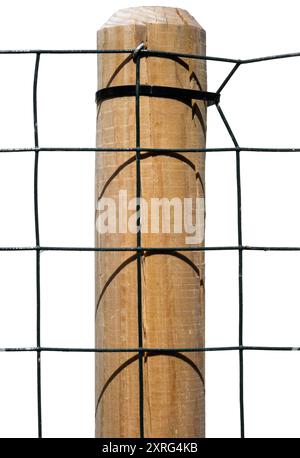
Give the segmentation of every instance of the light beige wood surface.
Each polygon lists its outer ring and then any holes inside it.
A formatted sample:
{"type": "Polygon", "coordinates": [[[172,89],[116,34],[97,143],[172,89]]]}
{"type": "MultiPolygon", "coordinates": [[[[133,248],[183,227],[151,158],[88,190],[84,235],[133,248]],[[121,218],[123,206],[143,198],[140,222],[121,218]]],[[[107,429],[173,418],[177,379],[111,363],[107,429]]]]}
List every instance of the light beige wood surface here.
{"type": "MultiPolygon", "coordinates": [[[[171,254],[142,254],[143,343],[146,348],[204,347],[204,253],[188,251],[171,254]]],[[[187,352],[166,355],[146,353],[143,359],[144,385],[144,415],[145,437],[204,437],[205,429],[204,372],[204,353],[187,352]]],[[[148,49],[205,55],[205,32],[190,14],[181,9],[157,7],[140,7],[120,10],[98,32],[98,49],[131,49],[143,42],[148,49]]],[[[96,253],[96,347],[138,347],[137,296],[137,265],[135,253],[121,252],[96,253]]],[[[139,437],[139,398],[138,355],[133,353],[96,353],[96,437],[139,437]]],[[[204,102],[192,100],[190,104],[168,99],[141,97],[141,143],[142,147],[173,148],[205,148],[206,106],[204,102]]],[[[204,175],[205,155],[201,153],[187,153],[174,156],[143,153],[141,163],[142,197],[150,202],[151,197],[168,198],[204,197],[204,175]]],[[[168,59],[149,57],[141,59],[141,83],[145,84],[206,90],[206,61],[187,59],[168,59]]],[[[97,147],[135,147],[135,97],[128,97],[104,101],[97,108],[97,147]]],[[[102,196],[118,199],[118,190],[127,190],[128,199],[135,197],[136,175],[135,153],[119,152],[106,152],[96,154],[96,204],[102,196]]],[[[98,56],[98,88],[119,85],[135,84],[135,64],[130,56],[123,54],[111,54],[98,56]]],[[[142,247],[172,247],[186,246],[186,232],[166,234],[142,233],[142,247]]],[[[96,247],[136,247],[136,234],[120,233],[99,235],[96,231],[96,247]]]]}

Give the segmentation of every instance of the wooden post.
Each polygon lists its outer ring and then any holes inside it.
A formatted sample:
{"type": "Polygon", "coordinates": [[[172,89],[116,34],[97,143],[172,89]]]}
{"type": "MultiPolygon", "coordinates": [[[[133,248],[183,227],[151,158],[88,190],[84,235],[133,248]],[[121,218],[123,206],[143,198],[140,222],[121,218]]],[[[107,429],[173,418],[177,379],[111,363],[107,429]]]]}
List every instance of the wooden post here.
{"type": "MultiPolygon", "coordinates": [[[[204,252],[188,251],[169,253],[144,251],[142,255],[142,298],[143,348],[191,348],[204,346],[204,252]]],[[[142,359],[144,424],[145,437],[195,438],[205,436],[204,378],[204,352],[180,352],[174,353],[145,353],[142,359]]],[[[98,32],[98,49],[133,49],[143,42],[148,49],[205,55],[205,32],[189,13],[181,9],[160,7],[138,7],[118,11],[98,32]]],[[[138,348],[137,257],[136,252],[96,252],[96,346],[100,348],[138,348]]],[[[96,353],[96,437],[140,437],[139,372],[138,353],[96,353]]],[[[140,97],[141,146],[153,148],[205,148],[206,104],[201,101],[184,102],[167,98],[140,97]]],[[[193,198],[193,207],[191,211],[194,217],[196,197],[204,199],[204,173],[205,155],[201,153],[179,153],[175,155],[141,153],[141,195],[150,206],[151,198],[179,198],[182,203],[184,198],[193,198]]],[[[96,247],[136,247],[136,234],[125,230],[124,216],[119,215],[119,210],[136,195],[136,171],[135,152],[99,152],[96,156],[96,219],[100,217],[99,203],[102,197],[115,199],[117,212],[117,225],[115,233],[96,234],[96,247]]],[[[206,61],[181,58],[146,57],[141,59],[141,84],[206,90],[206,61]]],[[[97,107],[97,146],[107,148],[136,147],[135,116],[135,97],[123,97],[103,101],[97,107]]],[[[98,89],[115,86],[136,84],[136,64],[129,54],[98,54],[98,89]]],[[[151,219],[153,215],[149,212],[149,233],[142,233],[142,247],[189,247],[186,241],[187,230],[176,233],[151,232],[151,219]]],[[[133,207],[128,210],[128,217],[134,214],[133,207]]],[[[175,216],[171,211],[171,228],[175,216]]]]}

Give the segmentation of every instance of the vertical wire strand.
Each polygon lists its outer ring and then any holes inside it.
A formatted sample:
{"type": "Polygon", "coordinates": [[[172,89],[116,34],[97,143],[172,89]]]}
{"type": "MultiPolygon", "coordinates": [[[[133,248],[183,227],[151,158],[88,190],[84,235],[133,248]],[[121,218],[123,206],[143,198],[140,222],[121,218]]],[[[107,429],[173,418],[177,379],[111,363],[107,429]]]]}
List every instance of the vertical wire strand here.
{"type": "Polygon", "coordinates": [[[241,438],[245,438],[244,404],[244,361],[243,338],[243,261],[242,220],[242,209],[241,186],[240,148],[238,143],[228,122],[220,106],[216,105],[217,109],[226,128],[236,148],[236,180],[237,202],[237,216],[239,255],[238,280],[239,302],[239,379],[240,410],[240,422],[241,438]]]}
{"type": "MultiPolygon", "coordinates": [[[[142,259],[142,254],[139,249],[137,252],[137,295],[138,317],[138,344],[140,349],[143,349],[143,327],[142,304],[142,265],[141,267],[142,259]]],[[[141,155],[140,151],[136,151],[136,201],[137,223],[137,249],[141,248],[141,225],[140,227],[141,219],[141,207],[140,203],[141,195],[141,169],[140,167],[141,155]]],[[[139,353],[139,410],[140,432],[140,437],[144,439],[144,393],[143,360],[143,350],[140,350],[139,353]]],[[[135,100],[136,122],[136,147],[140,149],[140,57],[137,53],[135,57],[136,69],[136,95],[135,100]]]]}
{"type": "MultiPolygon", "coordinates": [[[[41,346],[41,337],[40,314],[40,252],[39,248],[36,252],[36,333],[37,355],[37,403],[38,425],[38,437],[42,439],[42,412],[41,389],[41,352],[39,349],[41,346]]],[[[38,197],[38,175],[39,155],[39,151],[35,151],[34,170],[34,210],[35,230],[36,246],[40,247],[39,220],[38,197]]],[[[37,51],[35,64],[33,88],[33,108],[34,130],[34,137],[35,147],[39,149],[38,126],[37,103],[37,88],[40,57],[40,53],[37,51]]]]}

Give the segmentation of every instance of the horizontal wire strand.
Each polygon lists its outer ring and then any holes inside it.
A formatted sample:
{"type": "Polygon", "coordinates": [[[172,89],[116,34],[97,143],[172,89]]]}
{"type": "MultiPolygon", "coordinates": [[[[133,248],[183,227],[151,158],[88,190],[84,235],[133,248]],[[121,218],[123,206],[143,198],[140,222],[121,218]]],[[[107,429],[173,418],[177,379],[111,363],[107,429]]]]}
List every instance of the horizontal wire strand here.
{"type": "MultiPolygon", "coordinates": [[[[280,54],[247,59],[238,59],[222,57],[209,56],[172,52],[156,50],[142,49],[144,50],[140,50],[140,57],[175,57],[189,58],[194,59],[211,61],[232,63],[242,65],[283,59],[300,57],[300,52],[280,54]]],[[[0,55],[33,54],[132,54],[136,49],[114,49],[108,50],[86,49],[35,49],[20,49],[18,50],[0,50],[0,55]]]]}
{"type": "Polygon", "coordinates": [[[78,251],[87,252],[123,252],[121,251],[130,252],[163,252],[186,251],[231,251],[235,250],[256,251],[269,251],[273,252],[280,251],[300,251],[300,247],[277,246],[255,246],[241,245],[243,246],[234,245],[232,246],[209,246],[177,247],[100,247],[66,247],[44,246],[20,247],[0,247],[0,251],[8,252],[13,251],[53,251],[78,252],[78,251]]]}
{"type": "Polygon", "coordinates": [[[233,351],[296,351],[296,352],[300,351],[300,347],[294,346],[252,346],[244,345],[242,346],[207,347],[177,348],[149,348],[145,347],[127,348],[102,348],[58,347],[1,347],[0,352],[74,352],[97,353],[113,353],[117,352],[130,353],[137,353],[141,352],[146,353],[156,353],[201,352],[233,351]]]}
{"type": "Polygon", "coordinates": [[[205,153],[216,152],[233,152],[237,151],[250,152],[273,152],[277,153],[284,152],[300,152],[300,148],[289,148],[283,147],[279,148],[265,147],[227,147],[205,148],[153,148],[147,147],[113,148],[80,147],[46,147],[34,148],[21,147],[19,148],[1,148],[0,153],[36,152],[131,152],[135,153],[136,152],[163,153],[171,154],[182,153],[197,153],[201,152],[205,153]]]}

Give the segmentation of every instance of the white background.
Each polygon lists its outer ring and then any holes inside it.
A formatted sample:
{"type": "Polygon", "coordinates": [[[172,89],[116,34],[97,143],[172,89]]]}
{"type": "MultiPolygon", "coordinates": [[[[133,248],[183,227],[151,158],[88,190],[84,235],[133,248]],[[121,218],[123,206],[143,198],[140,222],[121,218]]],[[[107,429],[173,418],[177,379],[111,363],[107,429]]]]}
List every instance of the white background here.
{"type": "MultiPolygon", "coordinates": [[[[221,104],[241,146],[300,147],[299,110],[300,95],[299,86],[300,60],[296,58],[244,66],[240,68],[222,95],[221,104]]],[[[244,58],[300,51],[299,1],[235,0],[170,0],[152,4],[186,8],[207,31],[207,55],[244,58]]],[[[117,9],[149,3],[141,1],[59,0],[0,0],[0,49],[95,49],[96,31],[117,9]]],[[[242,152],[243,244],[300,246],[299,192],[300,153],[250,153],[242,152]]],[[[244,252],[245,345],[272,345],[300,346],[300,253],[244,252]]],[[[38,86],[40,146],[95,146],[96,55],[56,56],[42,55],[38,86]]],[[[40,156],[39,193],[41,245],[94,246],[94,153],[42,152],[40,156]]],[[[42,346],[94,347],[94,253],[42,252],[41,270],[42,346]]],[[[246,433],[247,437],[300,437],[300,354],[296,352],[245,352],[245,411],[246,433]]],[[[45,437],[94,437],[94,354],[42,353],[43,428],[45,437]]],[[[35,346],[35,252],[5,253],[0,253],[0,347],[35,346]]],[[[34,246],[33,189],[34,153],[0,154],[0,246],[34,246]]],[[[32,353],[0,353],[0,437],[34,437],[37,433],[36,397],[36,355],[32,353]]],[[[0,148],[33,147],[32,90],[34,55],[0,55],[0,148]]],[[[238,252],[208,252],[206,258],[206,346],[238,345],[238,252]]],[[[239,437],[238,356],[236,352],[207,353],[206,368],[207,437],[239,437]]],[[[206,245],[237,245],[236,210],[235,154],[228,152],[207,154],[207,220],[206,245]]],[[[208,113],[208,147],[232,146],[213,106],[208,113]]],[[[215,91],[232,66],[226,64],[208,63],[208,90],[215,91]]]]}

